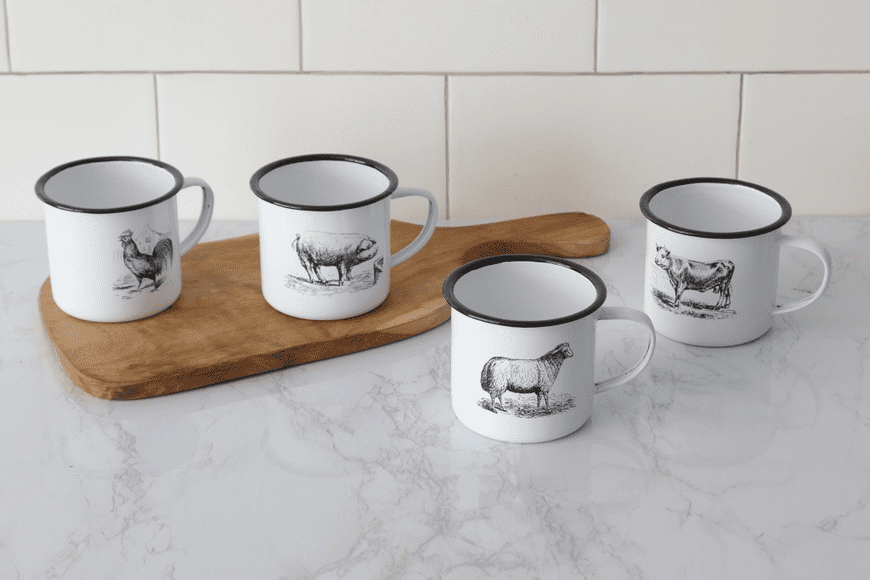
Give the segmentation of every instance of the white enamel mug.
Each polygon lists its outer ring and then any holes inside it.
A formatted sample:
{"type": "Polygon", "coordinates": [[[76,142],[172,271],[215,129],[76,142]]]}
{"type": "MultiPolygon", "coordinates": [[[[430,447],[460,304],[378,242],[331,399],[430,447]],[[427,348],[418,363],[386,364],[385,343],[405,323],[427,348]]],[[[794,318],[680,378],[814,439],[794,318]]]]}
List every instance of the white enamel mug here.
{"type": "Polygon", "coordinates": [[[316,320],[332,320],[349,318],[367,313],[382,304],[389,293],[391,268],[411,257],[427,243],[435,229],[438,216],[437,202],[431,193],[422,189],[399,188],[396,174],[381,163],[360,157],[331,154],[316,154],[283,159],[264,166],[252,176],[250,185],[259,202],[259,229],[262,293],[267,303],[280,312],[298,318],[316,320]],[[410,196],[420,196],[428,199],[428,213],[426,223],[417,238],[394,255],[390,253],[390,200],[410,196]]]}
{"type": "Polygon", "coordinates": [[[791,207],[785,198],[768,188],[739,180],[714,178],[690,178],[663,183],[648,190],[640,199],[640,208],[647,220],[644,309],[653,321],[658,332],[676,341],[699,346],[730,346],[742,344],[761,337],[772,327],[774,315],[791,312],[810,305],[821,297],[830,282],[831,257],[826,249],[811,239],[783,234],[781,229],[791,217],[791,207]],[[819,257],[824,267],[823,279],[818,290],[806,298],[781,306],[776,306],[780,250],[784,245],[809,250],[819,257]]]}
{"type": "Polygon", "coordinates": [[[180,258],[198,242],[209,225],[213,209],[213,192],[201,178],[184,178],[177,169],[164,162],[140,157],[116,156],[84,159],[61,165],[44,174],[36,183],[36,195],[44,204],[51,288],[54,301],[61,310],[76,318],[97,322],[125,322],[149,317],[169,308],[179,297],[182,287],[180,258]],[[202,211],[193,231],[180,242],[176,197],[179,190],[193,186],[201,187],[203,192],[202,211]]]}
{"type": "Polygon", "coordinates": [[[605,307],[606,286],[592,270],[563,259],[536,255],[503,255],[479,259],[459,267],[446,278],[442,290],[451,310],[451,394],[453,410],[462,423],[479,434],[502,441],[527,443],[547,441],[565,436],[580,428],[591,416],[594,395],[630,381],[644,370],[653,356],[656,336],[652,322],[644,313],[627,307],[605,307]],[[649,335],[648,347],[639,362],[623,373],[598,383],[594,381],[595,330],[600,320],[622,319],[640,323],[649,335]]]}

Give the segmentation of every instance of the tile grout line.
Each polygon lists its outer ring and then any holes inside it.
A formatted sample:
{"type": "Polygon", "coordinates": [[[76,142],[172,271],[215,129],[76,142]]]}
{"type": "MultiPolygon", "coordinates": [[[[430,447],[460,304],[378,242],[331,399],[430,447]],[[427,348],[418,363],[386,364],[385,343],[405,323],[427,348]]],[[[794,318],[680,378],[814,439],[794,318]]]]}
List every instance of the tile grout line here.
{"type": "Polygon", "coordinates": [[[594,35],[593,56],[593,69],[594,73],[598,73],[598,55],[599,33],[599,20],[600,0],[596,0],[595,5],[594,35]]]}
{"type": "Polygon", "coordinates": [[[735,179],[740,179],[740,157],[741,151],[742,129],[744,98],[744,79],[745,75],[741,73],[740,77],[739,92],[738,113],[736,139],[735,175],[735,179]]]}
{"type": "Polygon", "coordinates": [[[10,30],[9,19],[9,15],[8,0],[3,0],[4,4],[4,19],[5,35],[7,54],[7,63],[10,73],[12,72],[11,49],[10,30]]]}
{"type": "Polygon", "coordinates": [[[157,73],[153,73],[154,102],[155,106],[155,114],[157,149],[157,160],[163,160],[162,157],[160,135],[159,101],[157,82],[157,73]]]}
{"type": "Polygon", "coordinates": [[[178,75],[187,74],[216,75],[286,75],[309,76],[423,76],[442,77],[446,75],[454,76],[483,77],[582,77],[586,76],[605,77],[636,76],[715,76],[739,74],[744,75],[823,75],[870,74],[870,70],[831,70],[827,71],[811,70],[757,71],[665,71],[579,72],[536,72],[532,71],[516,72],[474,72],[456,71],[452,72],[422,71],[340,71],[256,70],[201,70],[126,70],[32,71],[20,71],[0,72],[0,76],[76,75],[119,75],[152,74],[178,75]]]}
{"type": "Polygon", "coordinates": [[[445,75],[444,80],[445,126],[445,219],[450,219],[450,160],[449,137],[450,133],[449,112],[449,75],[445,75]]]}
{"type": "Polygon", "coordinates": [[[303,32],[302,27],[302,0],[297,0],[297,13],[298,21],[299,49],[299,71],[300,73],[304,72],[303,67],[303,40],[302,36],[303,32]]]}

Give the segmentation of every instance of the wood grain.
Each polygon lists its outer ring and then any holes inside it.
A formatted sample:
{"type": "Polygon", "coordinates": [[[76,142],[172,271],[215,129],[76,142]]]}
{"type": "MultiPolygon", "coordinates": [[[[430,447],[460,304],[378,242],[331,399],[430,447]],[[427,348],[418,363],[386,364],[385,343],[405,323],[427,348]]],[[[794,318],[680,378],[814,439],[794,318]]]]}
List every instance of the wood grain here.
{"type": "MultiPolygon", "coordinates": [[[[181,296],[172,307],[150,318],[126,323],[96,323],[79,320],[62,312],[53,301],[49,278],[40,291],[39,304],[43,322],[58,359],[75,385],[91,395],[105,399],[126,400],[158,396],[376,347],[425,332],[449,320],[450,309],[440,292],[444,279],[457,267],[472,260],[489,255],[528,253],[568,257],[585,257],[603,254],[609,246],[610,228],[596,216],[575,212],[546,215],[474,226],[437,227],[430,241],[419,253],[393,269],[391,289],[386,301],[376,310],[355,318],[336,321],[309,321],[290,317],[271,308],[260,293],[259,238],[257,234],[197,245],[182,258],[183,283],[181,296]]],[[[391,224],[391,249],[393,253],[415,238],[422,226],[393,220],[391,224]]]]}

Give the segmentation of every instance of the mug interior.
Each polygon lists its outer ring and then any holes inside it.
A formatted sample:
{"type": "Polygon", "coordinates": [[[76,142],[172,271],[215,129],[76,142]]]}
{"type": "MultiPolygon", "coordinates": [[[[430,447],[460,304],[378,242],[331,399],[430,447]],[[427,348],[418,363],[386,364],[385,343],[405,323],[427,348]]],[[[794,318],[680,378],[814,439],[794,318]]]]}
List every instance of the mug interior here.
{"type": "Polygon", "coordinates": [[[784,224],[790,216],[790,207],[782,197],[770,191],[734,182],[726,183],[699,181],[675,185],[661,189],[648,198],[648,217],[657,219],[663,226],[696,232],[712,234],[734,234],[772,230],[784,224]]]}
{"type": "Polygon", "coordinates": [[[461,306],[475,314],[498,321],[517,322],[538,322],[582,316],[588,310],[595,310],[604,299],[602,294],[593,282],[580,272],[560,264],[547,261],[502,261],[467,271],[458,278],[453,286],[453,297],[461,306]]]}
{"type": "Polygon", "coordinates": [[[176,170],[144,159],[119,158],[87,160],[62,166],[45,175],[37,184],[37,194],[44,202],[66,209],[86,211],[115,211],[133,209],[150,205],[175,194],[180,189],[183,179],[176,170]]]}
{"type": "Polygon", "coordinates": [[[253,184],[255,193],[262,193],[267,201],[290,207],[317,208],[325,208],[331,206],[361,205],[389,195],[396,187],[395,179],[378,168],[374,162],[367,163],[355,160],[335,159],[314,159],[312,160],[290,161],[267,170],[255,180],[253,184]]]}

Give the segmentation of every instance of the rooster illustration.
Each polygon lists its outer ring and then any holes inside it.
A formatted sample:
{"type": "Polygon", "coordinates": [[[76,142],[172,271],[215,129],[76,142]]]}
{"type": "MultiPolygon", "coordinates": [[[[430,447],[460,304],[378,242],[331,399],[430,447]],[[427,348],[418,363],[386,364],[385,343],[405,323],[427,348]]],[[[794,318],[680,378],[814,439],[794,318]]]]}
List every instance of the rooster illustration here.
{"type": "Polygon", "coordinates": [[[128,269],[133,273],[139,283],[136,291],[140,291],[143,280],[148,279],[153,281],[155,290],[163,283],[164,275],[168,271],[172,263],[173,255],[172,241],[168,238],[161,239],[154,247],[151,255],[141,253],[132,237],[132,230],[125,230],[119,238],[123,246],[123,260],[128,269]]]}

